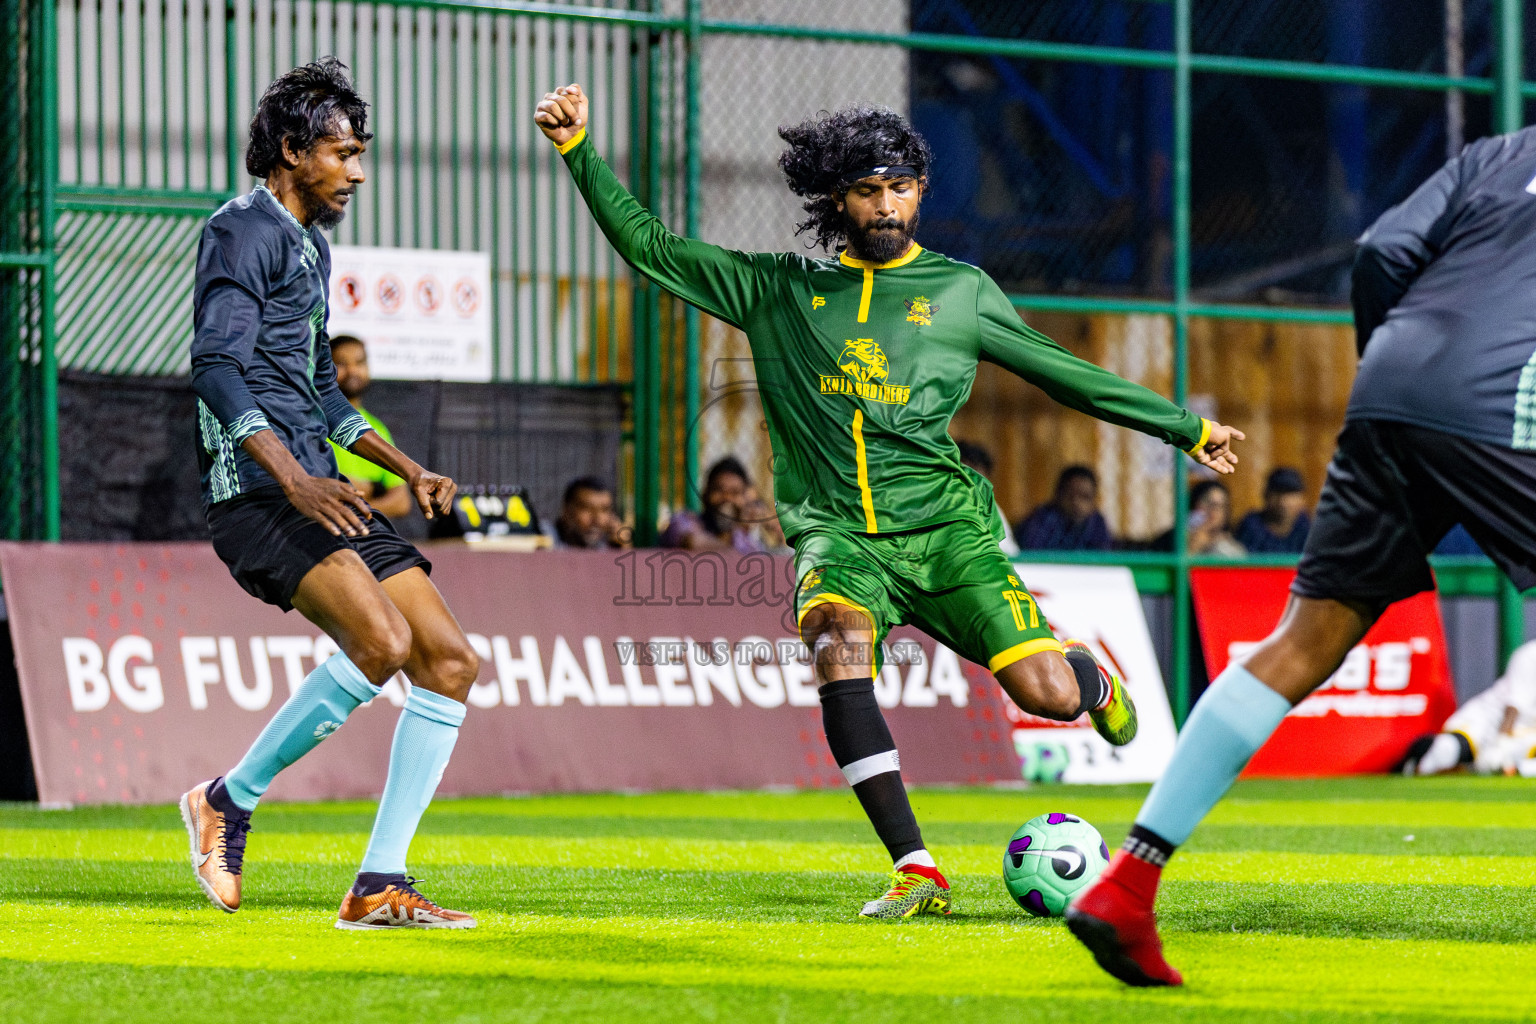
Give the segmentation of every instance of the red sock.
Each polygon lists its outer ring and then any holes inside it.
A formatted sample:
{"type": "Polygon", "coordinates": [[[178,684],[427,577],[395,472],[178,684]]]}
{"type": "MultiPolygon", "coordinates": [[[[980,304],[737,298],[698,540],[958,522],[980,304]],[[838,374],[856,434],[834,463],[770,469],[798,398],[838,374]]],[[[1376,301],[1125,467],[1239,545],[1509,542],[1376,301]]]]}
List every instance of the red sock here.
{"type": "Polygon", "coordinates": [[[1124,850],[1118,850],[1102,877],[1115,884],[1129,895],[1140,908],[1150,911],[1154,905],[1162,867],[1137,857],[1124,850]]]}

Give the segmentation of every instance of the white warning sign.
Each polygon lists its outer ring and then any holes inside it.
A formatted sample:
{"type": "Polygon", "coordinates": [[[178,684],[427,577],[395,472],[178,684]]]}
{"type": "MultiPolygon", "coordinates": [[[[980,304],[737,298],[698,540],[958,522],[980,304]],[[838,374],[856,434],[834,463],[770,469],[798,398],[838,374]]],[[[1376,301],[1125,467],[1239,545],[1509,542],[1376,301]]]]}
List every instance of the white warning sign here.
{"type": "Polygon", "coordinates": [[[491,268],[488,253],[377,247],[332,246],[329,334],[351,334],[366,342],[372,377],[386,379],[488,381],[492,378],[493,327],[490,311],[491,268]]]}

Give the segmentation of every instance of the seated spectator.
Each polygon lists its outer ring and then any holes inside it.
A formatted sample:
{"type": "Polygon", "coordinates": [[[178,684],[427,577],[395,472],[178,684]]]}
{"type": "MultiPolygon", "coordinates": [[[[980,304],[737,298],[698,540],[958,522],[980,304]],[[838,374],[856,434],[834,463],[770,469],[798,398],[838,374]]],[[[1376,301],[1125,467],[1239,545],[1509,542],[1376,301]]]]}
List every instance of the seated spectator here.
{"type": "Polygon", "coordinates": [[[1300,473],[1294,469],[1282,467],[1272,470],[1266,481],[1263,508],[1249,513],[1240,522],[1234,537],[1251,553],[1299,553],[1303,550],[1310,527],[1310,518],[1306,511],[1305,489],[1300,473]]]}
{"type": "Polygon", "coordinates": [[[712,550],[733,549],[742,553],[763,552],[767,547],[745,521],[744,512],[751,497],[751,483],[745,468],[736,458],[726,456],[709,468],[702,497],[704,508],[699,514],[686,509],[674,513],[660,539],[661,546],[694,550],[712,550]]]}
{"type": "MultiPolygon", "coordinates": [[[[409,515],[416,505],[402,479],[379,466],[331,442],[340,471],[369,504],[388,518],[397,519],[409,515]]],[[[363,340],[351,335],[338,335],[330,339],[330,347],[340,389],[353,407],[386,442],[394,444],[389,430],[359,403],[371,382],[366,349],[363,340]]]]}
{"type": "Polygon", "coordinates": [[[1014,528],[1017,545],[1024,550],[1109,550],[1112,543],[1107,523],[1097,507],[1097,477],[1092,469],[1083,465],[1070,465],[1060,472],[1052,501],[1038,507],[1014,528]]]}
{"type": "Polygon", "coordinates": [[[569,483],[564,492],[560,512],[553,525],[553,546],[557,548],[586,549],[616,549],[628,546],[623,536],[622,525],[615,511],[614,493],[603,481],[591,476],[579,478],[569,483]]]}
{"type": "MultiPolygon", "coordinates": [[[[990,482],[994,466],[994,463],[989,451],[981,445],[964,440],[956,440],[962,464],[980,474],[990,482]]],[[[1003,536],[1000,546],[1006,555],[1017,555],[1020,549],[1009,527],[1006,517],[994,496],[994,506],[1003,536]]]]}
{"type": "MultiPolygon", "coordinates": [[[[1244,555],[1247,551],[1230,533],[1230,495],[1225,485],[1215,480],[1205,480],[1190,489],[1188,505],[1189,513],[1186,523],[1186,549],[1189,554],[1204,554],[1237,557],[1244,555]]],[[[1154,550],[1173,551],[1173,530],[1170,529],[1154,540],[1152,546],[1154,550]]]]}
{"type": "Polygon", "coordinates": [[[1429,775],[1463,769],[1483,774],[1536,774],[1536,687],[1536,642],[1529,642],[1514,651],[1504,675],[1489,688],[1465,702],[1444,724],[1439,733],[1422,736],[1411,745],[1400,771],[1405,775],[1429,775]]]}

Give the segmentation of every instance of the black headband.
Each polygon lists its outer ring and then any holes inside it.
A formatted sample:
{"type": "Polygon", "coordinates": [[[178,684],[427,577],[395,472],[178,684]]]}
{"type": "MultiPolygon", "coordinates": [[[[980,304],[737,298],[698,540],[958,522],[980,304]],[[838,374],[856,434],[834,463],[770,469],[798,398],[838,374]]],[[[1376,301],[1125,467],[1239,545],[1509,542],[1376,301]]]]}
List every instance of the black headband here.
{"type": "Polygon", "coordinates": [[[916,179],[922,177],[914,167],[907,165],[876,165],[865,169],[847,173],[842,176],[838,186],[839,190],[845,190],[860,180],[870,177],[910,177],[916,179]]]}

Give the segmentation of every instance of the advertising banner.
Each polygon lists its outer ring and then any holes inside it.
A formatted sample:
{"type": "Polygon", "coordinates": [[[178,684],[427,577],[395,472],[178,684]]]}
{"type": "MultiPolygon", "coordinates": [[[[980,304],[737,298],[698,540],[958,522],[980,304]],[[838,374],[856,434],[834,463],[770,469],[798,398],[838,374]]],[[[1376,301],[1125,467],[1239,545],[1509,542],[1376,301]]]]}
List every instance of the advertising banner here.
{"type": "MultiPolygon", "coordinates": [[[[1430,591],[1391,606],[1329,680],[1291,711],[1269,742],[1257,753],[1244,774],[1251,776],[1321,776],[1390,771],[1401,761],[1413,739],[1437,731],[1456,706],[1437,595],[1430,591]]],[[[1278,568],[1196,568],[1191,573],[1192,592],[1209,672],[1212,678],[1273,631],[1285,606],[1294,570],[1278,568]]]]}
{"type": "MultiPolygon", "coordinates": [[[[845,785],[822,737],[820,706],[809,662],[788,611],[793,582],[788,558],[671,551],[513,553],[429,546],[434,578],[482,658],[467,720],[441,788],[443,794],[845,785]]],[[[0,544],[0,563],[41,801],[62,803],[166,801],[230,768],[306,673],[336,648],[296,613],[284,614],[243,593],[207,544],[0,544]]],[[[902,754],[903,773],[913,783],[982,783],[1019,778],[1002,696],[990,675],[913,630],[895,633],[876,690],[902,754]]],[[[315,751],[278,777],[271,795],[288,799],[373,796],[382,790],[391,738],[406,684],[400,676],[315,751]]]]}
{"type": "Polygon", "coordinates": [[[487,253],[337,245],[332,247],[329,334],[352,334],[367,343],[371,374],[378,379],[488,381],[492,378],[492,341],[490,259],[487,253]]]}
{"type": "Polygon", "coordinates": [[[1125,567],[1087,567],[1052,565],[1019,565],[1019,573],[1059,638],[1083,640],[1103,663],[1122,677],[1139,713],[1138,736],[1128,745],[1115,748],[1098,736],[1086,715],[1068,724],[1029,716],[1008,701],[1005,709],[1014,725],[1013,736],[1026,778],[1044,781],[1107,784],[1157,780],[1172,756],[1176,733],[1165,689],[1132,575],[1125,567]]]}

